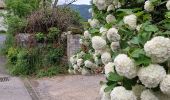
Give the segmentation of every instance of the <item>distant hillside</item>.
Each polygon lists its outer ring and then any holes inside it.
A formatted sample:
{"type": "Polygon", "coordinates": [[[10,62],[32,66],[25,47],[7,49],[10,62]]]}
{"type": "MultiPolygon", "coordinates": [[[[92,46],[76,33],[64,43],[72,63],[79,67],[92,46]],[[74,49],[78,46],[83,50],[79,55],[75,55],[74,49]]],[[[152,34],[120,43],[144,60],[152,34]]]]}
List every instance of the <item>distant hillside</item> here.
{"type": "Polygon", "coordinates": [[[86,20],[92,17],[91,16],[91,15],[88,11],[90,7],[91,9],[91,6],[89,5],[76,5],[72,4],[71,6],[70,4],[70,7],[79,12],[82,17],[86,20]]]}

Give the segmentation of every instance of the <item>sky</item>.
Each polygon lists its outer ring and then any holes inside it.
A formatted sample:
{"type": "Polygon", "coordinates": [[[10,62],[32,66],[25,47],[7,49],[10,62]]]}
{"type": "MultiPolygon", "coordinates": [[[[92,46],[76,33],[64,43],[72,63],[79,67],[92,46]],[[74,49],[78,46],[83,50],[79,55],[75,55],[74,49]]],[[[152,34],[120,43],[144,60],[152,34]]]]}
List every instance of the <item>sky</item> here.
{"type": "MultiPolygon", "coordinates": [[[[90,1],[92,0],[78,0],[74,3],[72,4],[85,4],[90,5],[90,1]]],[[[62,4],[66,1],[68,0],[59,0],[59,4],[62,4]]]]}

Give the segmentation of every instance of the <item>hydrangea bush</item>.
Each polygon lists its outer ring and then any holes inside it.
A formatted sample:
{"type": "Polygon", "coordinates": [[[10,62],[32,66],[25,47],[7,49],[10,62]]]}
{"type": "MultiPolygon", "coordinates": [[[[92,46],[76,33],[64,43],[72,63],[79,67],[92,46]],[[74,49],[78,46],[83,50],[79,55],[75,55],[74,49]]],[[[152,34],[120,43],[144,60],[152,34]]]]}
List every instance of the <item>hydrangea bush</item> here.
{"type": "Polygon", "coordinates": [[[92,0],[92,9],[88,10],[92,13],[92,18],[88,20],[90,27],[84,32],[84,36],[79,40],[82,45],[82,51],[70,58],[71,66],[69,72],[74,74],[81,73],[84,75],[104,71],[106,78],[106,82],[102,82],[102,86],[100,92],[101,100],[170,100],[169,96],[170,96],[170,35],[170,0],[92,0]],[[167,99],[161,99],[154,93],[158,93],[164,95],[167,99]]]}

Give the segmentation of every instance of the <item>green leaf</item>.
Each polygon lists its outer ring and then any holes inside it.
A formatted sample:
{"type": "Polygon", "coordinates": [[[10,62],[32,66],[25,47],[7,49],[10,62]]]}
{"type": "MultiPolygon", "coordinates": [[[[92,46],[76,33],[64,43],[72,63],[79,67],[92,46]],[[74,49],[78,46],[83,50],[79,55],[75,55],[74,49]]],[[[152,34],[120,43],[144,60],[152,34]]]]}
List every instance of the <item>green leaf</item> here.
{"type": "Polygon", "coordinates": [[[131,79],[124,78],[123,82],[123,86],[128,90],[132,90],[132,87],[136,85],[137,81],[137,78],[131,79]]]}
{"type": "Polygon", "coordinates": [[[156,25],[146,25],[148,26],[144,27],[145,31],[151,32],[155,32],[159,30],[156,25]]]}
{"type": "Polygon", "coordinates": [[[112,90],[113,90],[113,88],[117,86],[117,83],[113,83],[115,84],[112,84],[104,89],[104,92],[108,92],[112,90]]]}
{"type": "Polygon", "coordinates": [[[131,56],[134,58],[139,58],[141,54],[145,54],[144,50],[142,49],[138,49],[140,48],[136,49],[131,53],[131,56]]]}
{"type": "Polygon", "coordinates": [[[151,39],[152,32],[142,32],[144,33],[140,33],[139,38],[140,44],[144,45],[147,41],[151,39]]]}
{"type": "Polygon", "coordinates": [[[139,44],[139,38],[137,37],[133,37],[132,40],[129,41],[130,43],[135,44],[139,44]]]}
{"type": "Polygon", "coordinates": [[[170,12],[167,12],[165,16],[166,18],[170,18],[170,12]]]}
{"type": "Polygon", "coordinates": [[[124,78],[116,73],[110,72],[108,78],[108,80],[118,82],[124,80],[122,79],[124,78]]]}
{"type": "Polygon", "coordinates": [[[147,66],[151,63],[151,59],[145,55],[141,54],[143,55],[140,55],[136,60],[135,58],[135,63],[137,66],[142,65],[147,66]]]}
{"type": "Polygon", "coordinates": [[[133,9],[118,9],[117,12],[123,12],[127,14],[128,14],[128,15],[133,13],[133,9]]]}

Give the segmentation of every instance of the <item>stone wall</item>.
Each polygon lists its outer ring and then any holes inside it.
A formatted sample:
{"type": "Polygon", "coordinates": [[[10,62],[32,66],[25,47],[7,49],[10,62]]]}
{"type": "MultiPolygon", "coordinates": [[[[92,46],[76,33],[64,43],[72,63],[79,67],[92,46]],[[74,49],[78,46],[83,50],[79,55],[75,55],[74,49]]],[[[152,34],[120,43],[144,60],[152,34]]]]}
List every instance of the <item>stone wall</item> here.
{"type": "Polygon", "coordinates": [[[80,37],[80,35],[78,34],[74,35],[72,34],[68,34],[67,37],[67,55],[68,59],[73,55],[76,53],[78,52],[76,51],[79,51],[81,46],[80,45],[79,41],[80,37]]]}

